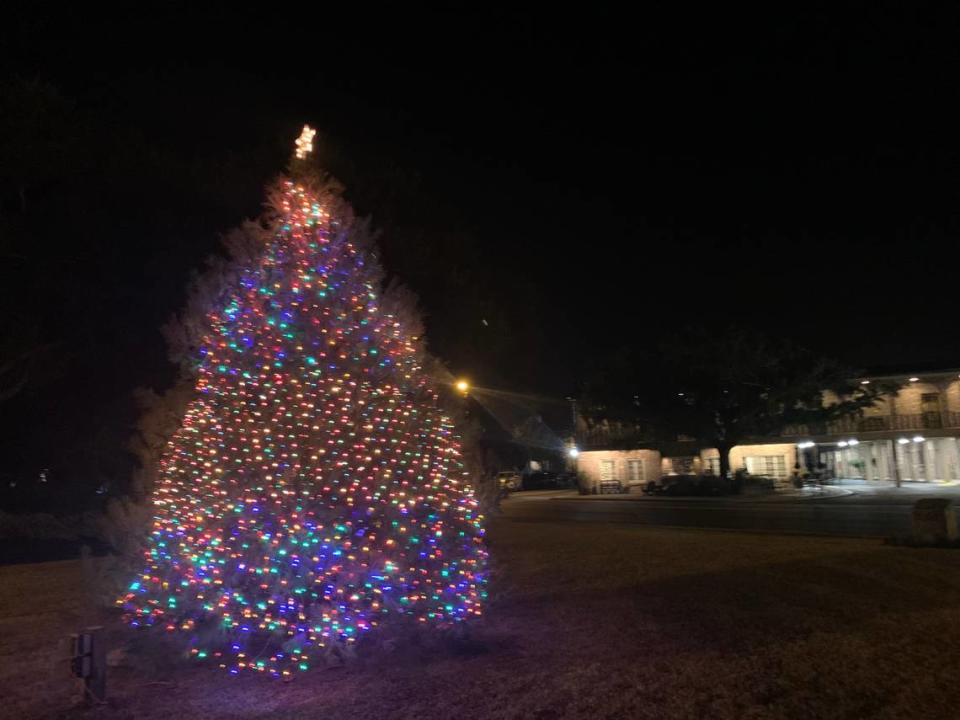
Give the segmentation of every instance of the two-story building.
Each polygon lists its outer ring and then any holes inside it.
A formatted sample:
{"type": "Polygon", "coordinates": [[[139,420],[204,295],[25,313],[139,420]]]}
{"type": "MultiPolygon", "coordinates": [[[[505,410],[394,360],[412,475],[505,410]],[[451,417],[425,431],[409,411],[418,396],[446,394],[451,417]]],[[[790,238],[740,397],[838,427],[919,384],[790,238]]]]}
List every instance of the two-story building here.
{"type": "MultiPolygon", "coordinates": [[[[822,466],[835,478],[860,478],[867,481],[960,482],[960,369],[934,372],[879,375],[859,379],[862,384],[885,382],[900,384],[898,392],[887,394],[875,405],[855,415],[817,426],[788,426],[778,438],[757,438],[755,442],[736,446],[730,450],[730,470],[743,468],[753,475],[765,475],[786,482],[795,469],[811,472],[822,466]]],[[[576,468],[597,485],[604,480],[619,480],[623,485],[637,486],[665,475],[720,471],[718,450],[701,447],[692,441],[666,445],[631,440],[636,428],[600,423],[590,428],[580,427],[575,441],[580,449],[576,468]]],[[[838,400],[825,391],[824,404],[838,400]]]]}

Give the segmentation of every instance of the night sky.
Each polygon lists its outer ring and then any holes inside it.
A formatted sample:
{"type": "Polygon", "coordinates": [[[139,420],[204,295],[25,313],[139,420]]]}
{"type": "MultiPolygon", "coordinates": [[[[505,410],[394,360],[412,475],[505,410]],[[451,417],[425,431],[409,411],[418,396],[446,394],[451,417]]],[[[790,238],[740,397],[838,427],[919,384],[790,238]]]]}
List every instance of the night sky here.
{"type": "Polygon", "coordinates": [[[34,319],[58,361],[23,393],[3,406],[5,473],[20,473],[45,464],[110,471],[134,416],[130,392],[139,385],[161,388],[173,378],[158,327],[183,303],[188,278],[219,245],[219,235],[260,209],[263,186],[281,170],[304,121],[319,129],[319,157],[347,184],[347,196],[382,229],[383,264],[421,296],[433,352],[479,385],[564,401],[607,353],[626,343],[651,342],[690,323],[740,323],[793,339],[861,368],[959,366],[960,338],[954,329],[960,197],[960,25],[957,8],[923,14],[889,4],[802,15],[667,14],[456,12],[437,9],[406,14],[256,11],[132,10],[96,18],[85,9],[16,11],[2,23],[3,83],[38,81],[58,91],[57,118],[70,151],[56,152],[37,178],[0,157],[4,308],[34,319]],[[26,184],[26,212],[18,192],[26,184]]]}

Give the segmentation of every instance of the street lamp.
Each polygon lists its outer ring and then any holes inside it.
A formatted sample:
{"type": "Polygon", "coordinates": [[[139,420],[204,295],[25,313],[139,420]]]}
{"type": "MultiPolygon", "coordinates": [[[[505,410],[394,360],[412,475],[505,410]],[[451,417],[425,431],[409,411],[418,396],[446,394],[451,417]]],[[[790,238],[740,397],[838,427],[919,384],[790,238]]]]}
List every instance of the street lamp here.
{"type": "Polygon", "coordinates": [[[456,389],[463,394],[466,395],[470,388],[469,384],[466,380],[462,379],[457,381],[455,385],[456,389]]]}
{"type": "Polygon", "coordinates": [[[578,448],[574,447],[570,447],[568,450],[568,456],[572,459],[574,459],[578,458],[579,454],[580,454],[578,448]]]}

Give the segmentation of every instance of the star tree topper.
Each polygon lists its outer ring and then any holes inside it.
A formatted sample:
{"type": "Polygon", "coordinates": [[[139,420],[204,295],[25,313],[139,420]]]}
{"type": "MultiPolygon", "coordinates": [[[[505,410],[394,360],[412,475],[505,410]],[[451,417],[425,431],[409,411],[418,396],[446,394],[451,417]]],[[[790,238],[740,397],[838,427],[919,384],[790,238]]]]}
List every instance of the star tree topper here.
{"type": "Polygon", "coordinates": [[[297,159],[305,159],[308,154],[313,151],[313,139],[316,134],[316,130],[312,128],[308,125],[304,125],[301,134],[295,143],[296,147],[295,155],[297,159]]]}

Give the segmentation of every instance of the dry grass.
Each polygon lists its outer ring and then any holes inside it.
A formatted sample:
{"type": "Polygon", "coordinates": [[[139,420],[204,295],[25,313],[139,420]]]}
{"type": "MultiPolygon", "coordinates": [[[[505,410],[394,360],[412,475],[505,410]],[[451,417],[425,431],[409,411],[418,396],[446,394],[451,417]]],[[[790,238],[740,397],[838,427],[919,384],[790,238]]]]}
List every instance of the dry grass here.
{"type": "Polygon", "coordinates": [[[142,660],[111,670],[110,704],[94,709],[73,709],[70,682],[49,674],[53,641],[82,620],[82,603],[70,594],[80,581],[79,563],[58,563],[0,568],[0,689],[9,717],[188,718],[569,718],[957,718],[960,711],[960,552],[886,547],[870,541],[659,530],[621,525],[526,523],[498,520],[491,529],[492,551],[498,564],[487,622],[475,629],[475,643],[432,650],[407,650],[400,655],[346,668],[315,671],[288,685],[258,677],[231,678],[214,669],[178,664],[148,668],[142,660]]]}

